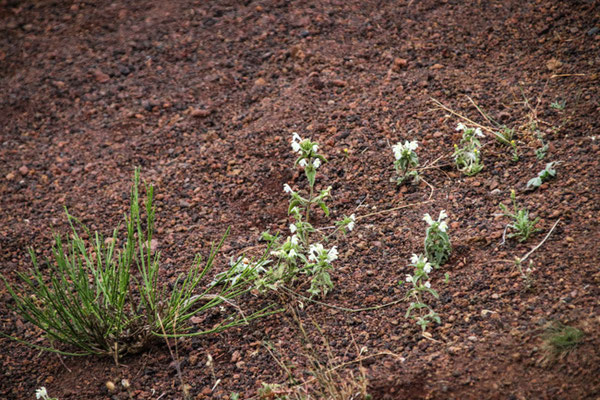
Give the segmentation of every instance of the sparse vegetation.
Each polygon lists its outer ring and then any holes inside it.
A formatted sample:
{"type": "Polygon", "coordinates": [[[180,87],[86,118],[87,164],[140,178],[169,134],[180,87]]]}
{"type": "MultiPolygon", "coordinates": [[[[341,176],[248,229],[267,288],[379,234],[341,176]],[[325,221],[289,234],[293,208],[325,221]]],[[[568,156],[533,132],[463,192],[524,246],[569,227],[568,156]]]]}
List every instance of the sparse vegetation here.
{"type": "MultiPolygon", "coordinates": [[[[152,238],[154,233],[155,211],[153,204],[153,186],[146,186],[145,221],[142,220],[139,204],[139,169],[136,169],[131,192],[130,212],[126,219],[126,235],[121,249],[117,249],[119,229],[115,228],[111,238],[106,239],[98,232],[92,233],[74,217],[67,212],[67,218],[71,227],[71,238],[65,241],[57,234],[53,251],[54,260],[49,260],[41,267],[33,250],[29,251],[35,268],[28,274],[19,272],[20,284],[16,286],[9,284],[6,278],[2,277],[14,303],[13,309],[26,320],[39,328],[51,342],[59,342],[78,349],[76,353],[70,351],[65,354],[86,355],[90,354],[111,355],[117,363],[122,355],[139,352],[160,336],[191,336],[217,332],[233,326],[240,325],[265,314],[267,310],[240,316],[236,311],[214,326],[196,329],[189,322],[192,317],[224,304],[232,304],[236,298],[253,288],[253,275],[249,270],[234,282],[227,279],[228,274],[204,289],[200,289],[200,283],[213,266],[215,255],[222,245],[226,235],[212,250],[204,266],[199,255],[187,274],[180,276],[170,289],[159,281],[160,253],[152,251],[152,238]],[[91,238],[91,244],[83,239],[82,231],[91,238]]],[[[230,275],[239,268],[235,263],[230,270],[230,275]]],[[[44,348],[51,351],[63,352],[53,348],[44,348]]]]}
{"type": "Polygon", "coordinates": [[[505,216],[510,217],[513,221],[513,223],[507,225],[507,229],[509,228],[515,231],[508,235],[509,238],[516,237],[521,242],[526,241],[531,235],[540,230],[535,227],[540,219],[538,216],[533,220],[529,220],[529,211],[524,208],[519,208],[516,201],[516,195],[514,190],[511,190],[511,199],[513,207],[512,211],[508,209],[508,207],[501,203],[499,205],[505,216]]]}

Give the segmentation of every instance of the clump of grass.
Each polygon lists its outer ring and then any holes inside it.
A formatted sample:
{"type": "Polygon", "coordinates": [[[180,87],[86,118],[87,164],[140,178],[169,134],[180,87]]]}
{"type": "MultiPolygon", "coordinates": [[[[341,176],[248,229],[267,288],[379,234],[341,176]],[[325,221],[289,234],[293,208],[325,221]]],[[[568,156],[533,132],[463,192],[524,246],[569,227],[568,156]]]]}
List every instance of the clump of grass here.
{"type": "Polygon", "coordinates": [[[216,255],[225,240],[226,233],[218,245],[213,247],[204,266],[200,256],[196,256],[194,263],[187,273],[179,276],[172,286],[159,282],[160,253],[152,251],[151,243],[154,231],[155,211],[153,204],[153,187],[146,184],[145,219],[141,218],[139,194],[139,169],[136,169],[131,190],[130,212],[125,217],[126,235],[119,250],[116,246],[119,227],[114,229],[112,238],[105,240],[99,232],[92,233],[74,217],[67,212],[67,218],[71,228],[71,237],[64,240],[57,234],[52,252],[54,260],[47,260],[41,269],[32,248],[30,253],[34,267],[29,273],[18,273],[18,284],[12,286],[5,277],[1,276],[14,302],[13,309],[27,321],[38,327],[52,343],[51,347],[32,346],[69,355],[111,355],[117,364],[120,356],[141,351],[157,338],[202,335],[245,323],[264,314],[266,309],[247,316],[237,311],[226,317],[218,324],[198,330],[190,322],[190,318],[224,304],[235,306],[234,300],[254,287],[250,272],[233,283],[226,282],[224,277],[202,289],[200,283],[212,267],[216,255]],[[55,341],[77,348],[76,352],[63,352],[54,348],[55,341]],[[84,241],[83,234],[91,239],[84,241]]]}
{"type": "Polygon", "coordinates": [[[544,363],[546,364],[561,358],[568,354],[570,352],[582,341],[584,334],[580,329],[562,324],[559,322],[550,325],[542,335],[543,342],[542,347],[544,363]]]}

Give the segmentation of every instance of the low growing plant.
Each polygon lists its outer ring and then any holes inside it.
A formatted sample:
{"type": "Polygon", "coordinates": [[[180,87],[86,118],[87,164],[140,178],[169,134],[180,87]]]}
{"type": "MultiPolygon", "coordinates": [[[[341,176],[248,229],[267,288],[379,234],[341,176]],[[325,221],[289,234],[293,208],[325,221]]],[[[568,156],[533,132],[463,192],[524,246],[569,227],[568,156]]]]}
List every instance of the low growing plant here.
{"type": "Polygon", "coordinates": [[[542,347],[544,363],[549,363],[563,357],[575,348],[582,340],[585,334],[580,329],[562,324],[559,322],[557,323],[552,323],[545,331],[542,335],[543,342],[542,347]]]}
{"type": "MultiPolygon", "coordinates": [[[[155,339],[166,336],[173,337],[201,335],[221,331],[229,327],[243,324],[266,313],[266,309],[241,317],[235,313],[226,317],[218,324],[202,330],[195,330],[190,318],[224,304],[233,304],[234,299],[252,289],[254,281],[253,271],[248,271],[233,281],[227,277],[239,268],[237,263],[230,267],[230,272],[205,288],[200,289],[200,283],[211,269],[216,255],[226,237],[227,232],[218,245],[213,247],[204,266],[198,255],[188,273],[180,275],[172,285],[160,282],[160,253],[153,251],[151,244],[154,232],[155,210],[153,203],[153,185],[146,186],[145,219],[141,216],[139,201],[139,169],[136,169],[131,190],[130,212],[125,217],[126,235],[119,250],[116,246],[119,228],[115,228],[111,238],[105,240],[99,232],[92,233],[74,217],[67,212],[67,218],[71,228],[71,238],[64,240],[56,234],[52,260],[47,260],[42,270],[32,249],[30,253],[35,268],[29,273],[18,273],[20,283],[12,286],[4,276],[1,276],[14,302],[13,309],[27,321],[40,328],[51,342],[59,342],[77,348],[78,352],[65,353],[72,355],[111,355],[116,362],[125,354],[139,352],[155,339]],[[90,238],[89,242],[82,238],[82,231],[90,238]]],[[[53,348],[41,347],[46,350],[60,352],[53,348]]]]}
{"type": "Polygon", "coordinates": [[[419,164],[418,156],[415,150],[419,147],[417,141],[405,141],[405,144],[398,143],[393,146],[392,147],[395,159],[394,165],[397,175],[397,184],[402,184],[406,179],[412,178],[414,184],[419,181],[419,174],[417,168],[419,164]]]}
{"type": "Polygon", "coordinates": [[[515,231],[507,236],[510,238],[515,237],[521,242],[526,241],[531,235],[540,230],[535,228],[536,224],[539,222],[540,218],[538,217],[533,220],[529,220],[529,211],[525,208],[519,208],[516,201],[516,195],[514,190],[511,190],[511,200],[513,205],[513,209],[511,212],[505,204],[500,203],[499,206],[502,210],[505,216],[509,217],[513,220],[513,224],[508,224],[506,228],[510,228],[515,231]]]}
{"type": "Polygon", "coordinates": [[[557,100],[550,104],[550,106],[554,109],[560,111],[564,110],[566,106],[566,101],[564,100],[557,100]]]}
{"type": "Polygon", "coordinates": [[[449,259],[452,249],[448,233],[447,234],[448,226],[445,220],[447,217],[446,211],[442,209],[436,222],[428,213],[424,215],[423,219],[428,225],[426,232],[426,236],[424,244],[425,250],[425,254],[429,260],[433,263],[436,268],[442,265],[449,259]]]}
{"type": "Polygon", "coordinates": [[[456,129],[458,131],[462,131],[462,137],[459,144],[455,144],[453,157],[458,170],[469,176],[475,175],[483,169],[483,164],[481,160],[481,155],[480,151],[481,145],[478,138],[484,136],[480,128],[470,128],[459,122],[456,129]]]}
{"type": "Polygon", "coordinates": [[[527,186],[528,189],[535,189],[541,186],[543,182],[545,182],[556,176],[556,171],[554,168],[559,162],[558,160],[554,162],[550,162],[546,164],[544,170],[540,171],[536,177],[528,181],[527,186]]]}
{"type": "Polygon", "coordinates": [[[429,278],[429,274],[432,270],[432,265],[428,262],[427,258],[422,255],[413,254],[411,260],[410,266],[414,267],[414,273],[406,276],[405,281],[412,284],[412,288],[409,289],[404,299],[413,299],[405,315],[406,319],[410,317],[415,320],[417,325],[421,326],[422,332],[426,331],[428,325],[433,322],[440,324],[441,320],[439,316],[424,300],[424,296],[427,292],[435,298],[439,298],[438,294],[431,286],[429,278]]]}

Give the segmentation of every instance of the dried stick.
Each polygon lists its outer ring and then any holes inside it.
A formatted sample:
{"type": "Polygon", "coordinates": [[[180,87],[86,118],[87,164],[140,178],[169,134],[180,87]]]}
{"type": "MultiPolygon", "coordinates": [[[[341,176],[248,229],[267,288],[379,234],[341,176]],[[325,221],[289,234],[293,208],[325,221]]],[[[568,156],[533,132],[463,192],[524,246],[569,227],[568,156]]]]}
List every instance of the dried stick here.
{"type": "Polygon", "coordinates": [[[526,260],[529,256],[544,244],[560,221],[560,217],[554,224],[551,229],[542,241],[525,255],[521,259],[520,257],[520,262],[522,262],[526,260]]]}

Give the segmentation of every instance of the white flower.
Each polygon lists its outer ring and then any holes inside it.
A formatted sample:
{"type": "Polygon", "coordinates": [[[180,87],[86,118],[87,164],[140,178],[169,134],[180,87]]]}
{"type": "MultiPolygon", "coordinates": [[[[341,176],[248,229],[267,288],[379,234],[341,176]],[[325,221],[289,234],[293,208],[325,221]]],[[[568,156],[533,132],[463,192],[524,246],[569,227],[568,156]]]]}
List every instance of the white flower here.
{"type": "Polygon", "coordinates": [[[336,246],[334,246],[328,251],[327,258],[327,262],[329,262],[329,263],[337,259],[338,257],[338,252],[336,246]]]}
{"type": "Polygon", "coordinates": [[[460,123],[458,123],[456,129],[458,131],[463,130],[463,132],[466,128],[466,126],[464,124],[460,123]]]}
{"type": "Polygon", "coordinates": [[[405,279],[407,283],[408,282],[413,282],[413,277],[411,275],[407,274],[405,279]]]}
{"type": "Polygon", "coordinates": [[[312,147],[312,152],[315,153],[318,151],[318,145],[314,144],[312,147]]]}
{"type": "Polygon", "coordinates": [[[293,193],[293,191],[289,185],[290,184],[284,184],[283,186],[284,192],[289,193],[293,193]]]}
{"type": "Polygon", "coordinates": [[[294,224],[290,224],[289,228],[292,234],[296,232],[297,230],[297,226],[294,224]]]}
{"type": "Polygon", "coordinates": [[[429,281],[428,281],[426,282],[425,282],[424,286],[427,288],[431,288],[431,285],[429,281]]]}
{"type": "Polygon", "coordinates": [[[412,264],[416,264],[419,263],[420,259],[420,255],[419,257],[418,255],[413,253],[411,257],[411,262],[412,264]]]}
{"type": "Polygon", "coordinates": [[[281,257],[286,253],[282,250],[277,250],[279,251],[271,251],[271,253],[270,253],[272,256],[281,257]]]}
{"type": "Polygon", "coordinates": [[[298,243],[298,239],[297,235],[293,235],[290,239],[290,241],[293,245],[297,245],[298,243]]]}
{"type": "Polygon", "coordinates": [[[434,222],[431,217],[428,213],[426,213],[423,218],[423,220],[429,224],[429,225],[433,225],[434,222]]]}
{"type": "Polygon", "coordinates": [[[47,392],[45,387],[42,387],[36,390],[36,399],[45,399],[48,397],[47,392]]]}
{"type": "Polygon", "coordinates": [[[442,221],[439,225],[438,227],[441,232],[446,232],[448,227],[446,222],[444,221],[442,221]]]}
{"type": "Polygon", "coordinates": [[[432,267],[430,263],[425,263],[424,267],[423,268],[424,271],[428,274],[432,271],[432,267]]]}
{"type": "Polygon", "coordinates": [[[479,127],[475,129],[475,135],[479,137],[484,137],[484,136],[481,129],[479,127]]]}
{"type": "Polygon", "coordinates": [[[418,142],[416,141],[410,141],[412,142],[405,141],[404,147],[412,151],[415,151],[418,147],[418,142]]]}
{"type": "Polygon", "coordinates": [[[440,221],[448,217],[448,216],[445,210],[441,210],[438,218],[438,221],[440,221]]]}
{"type": "Polygon", "coordinates": [[[299,165],[304,168],[304,166],[305,168],[307,164],[307,160],[305,159],[303,159],[299,161],[299,165]]]}
{"type": "Polygon", "coordinates": [[[396,143],[398,144],[392,146],[392,149],[394,153],[395,159],[398,160],[402,157],[403,146],[399,143],[396,143]]]}
{"type": "Polygon", "coordinates": [[[296,257],[297,255],[296,250],[292,248],[288,253],[288,257],[291,258],[296,257]]]}
{"type": "Polygon", "coordinates": [[[313,165],[315,169],[319,168],[319,167],[321,164],[321,160],[317,158],[313,161],[313,165]]]}
{"type": "Polygon", "coordinates": [[[350,222],[347,225],[348,230],[351,231],[352,231],[355,225],[355,214],[353,214],[348,218],[350,218],[350,222]]]}
{"type": "Polygon", "coordinates": [[[324,249],[322,244],[318,243],[315,245],[310,245],[309,251],[310,255],[309,256],[309,260],[317,261],[319,255],[323,253],[324,249]]]}

